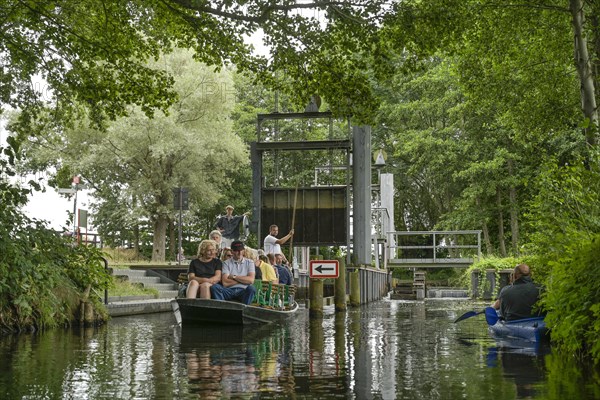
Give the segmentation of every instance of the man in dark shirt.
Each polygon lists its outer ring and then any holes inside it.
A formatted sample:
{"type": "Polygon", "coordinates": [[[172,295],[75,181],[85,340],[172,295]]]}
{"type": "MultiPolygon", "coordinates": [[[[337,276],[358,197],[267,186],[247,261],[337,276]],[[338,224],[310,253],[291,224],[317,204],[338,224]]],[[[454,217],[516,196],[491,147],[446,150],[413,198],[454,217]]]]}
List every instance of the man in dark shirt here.
{"type": "Polygon", "coordinates": [[[293,281],[291,274],[289,270],[283,263],[284,258],[283,254],[275,254],[275,260],[276,264],[274,267],[278,275],[279,284],[292,285],[293,281]]]}
{"type": "Polygon", "coordinates": [[[222,238],[222,242],[221,244],[222,248],[231,247],[232,242],[239,239],[240,235],[240,229],[239,227],[243,220],[245,214],[233,216],[234,207],[229,204],[226,208],[226,215],[219,217],[216,224],[216,228],[221,232],[222,238]]]}
{"type": "Polygon", "coordinates": [[[520,264],[516,266],[512,276],[512,284],[504,287],[500,292],[499,297],[493,305],[494,309],[499,309],[502,317],[508,321],[538,316],[539,314],[533,312],[533,306],[538,301],[542,288],[538,285],[534,284],[530,274],[530,268],[525,264],[520,264]]]}

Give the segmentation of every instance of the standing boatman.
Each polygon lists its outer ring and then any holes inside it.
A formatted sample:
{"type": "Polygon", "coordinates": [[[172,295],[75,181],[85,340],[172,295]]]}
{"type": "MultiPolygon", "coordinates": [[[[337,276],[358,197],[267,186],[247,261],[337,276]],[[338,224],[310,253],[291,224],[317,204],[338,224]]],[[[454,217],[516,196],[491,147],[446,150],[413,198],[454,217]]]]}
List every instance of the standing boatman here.
{"type": "Polygon", "coordinates": [[[269,229],[270,233],[265,237],[263,247],[266,254],[270,253],[275,255],[280,254],[284,255],[281,249],[281,245],[286,243],[294,234],[294,229],[291,229],[288,234],[280,239],[277,239],[278,231],[278,226],[273,224],[269,229]]]}

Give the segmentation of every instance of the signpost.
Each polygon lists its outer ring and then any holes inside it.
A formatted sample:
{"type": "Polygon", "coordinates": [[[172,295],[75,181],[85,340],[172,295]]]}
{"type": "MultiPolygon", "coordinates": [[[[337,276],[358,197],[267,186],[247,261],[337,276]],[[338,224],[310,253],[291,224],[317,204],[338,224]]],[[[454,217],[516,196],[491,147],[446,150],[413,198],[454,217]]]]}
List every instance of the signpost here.
{"type": "Polygon", "coordinates": [[[189,205],[188,196],[189,192],[187,188],[179,187],[173,189],[174,201],[174,209],[179,211],[178,241],[178,245],[177,254],[178,265],[181,265],[181,259],[182,237],[182,210],[189,210],[189,205]]]}
{"type": "Polygon", "coordinates": [[[336,260],[311,260],[310,263],[309,274],[310,278],[338,278],[339,274],[339,262],[336,260]]]}
{"type": "Polygon", "coordinates": [[[84,185],[80,184],[81,180],[81,175],[77,175],[72,178],[71,188],[59,188],[58,191],[59,194],[65,194],[70,195],[74,194],[73,219],[73,238],[77,238],[77,195],[78,191],[84,187],[84,185]]]}

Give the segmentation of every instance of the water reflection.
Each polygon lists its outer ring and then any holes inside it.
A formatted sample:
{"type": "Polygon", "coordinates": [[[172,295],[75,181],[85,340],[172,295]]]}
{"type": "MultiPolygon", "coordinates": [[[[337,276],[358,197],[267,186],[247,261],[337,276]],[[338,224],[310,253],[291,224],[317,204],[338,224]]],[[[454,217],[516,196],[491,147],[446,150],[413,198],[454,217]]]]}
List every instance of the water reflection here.
{"type": "Polygon", "coordinates": [[[536,385],[545,378],[545,360],[543,355],[529,352],[520,352],[510,348],[498,348],[492,347],[489,352],[495,354],[505,377],[514,381],[516,388],[516,398],[533,398],[536,393],[536,385]]]}
{"type": "Polygon", "coordinates": [[[484,321],[474,318],[453,325],[455,317],[474,307],[472,303],[383,301],[337,314],[327,307],[323,319],[310,320],[305,309],[289,325],[242,328],[226,327],[180,328],[170,314],[116,318],[100,329],[55,331],[32,335],[11,336],[0,339],[0,399],[127,399],[272,398],[437,399],[478,399],[485,398],[504,399],[525,398],[566,399],[596,399],[600,389],[598,371],[583,372],[576,364],[557,355],[508,349],[489,338],[484,321]]]}
{"type": "Polygon", "coordinates": [[[198,398],[251,397],[257,391],[270,389],[268,385],[260,385],[264,381],[271,382],[277,372],[282,370],[278,365],[279,361],[277,357],[281,350],[282,340],[282,334],[280,329],[271,329],[265,326],[261,327],[208,327],[185,327],[181,329],[179,351],[185,360],[191,393],[198,394],[198,398]]]}

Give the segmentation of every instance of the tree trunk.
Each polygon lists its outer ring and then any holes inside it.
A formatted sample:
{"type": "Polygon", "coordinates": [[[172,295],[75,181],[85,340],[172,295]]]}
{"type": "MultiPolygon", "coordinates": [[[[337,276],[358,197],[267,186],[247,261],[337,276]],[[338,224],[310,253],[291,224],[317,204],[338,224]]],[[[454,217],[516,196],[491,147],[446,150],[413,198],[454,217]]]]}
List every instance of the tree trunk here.
{"type": "Polygon", "coordinates": [[[584,130],[587,143],[591,146],[595,146],[597,142],[598,114],[596,107],[595,88],[594,78],[591,59],[587,47],[587,40],[584,33],[585,19],[583,0],[570,0],[570,10],[572,17],[572,21],[574,32],[574,53],[575,63],[580,81],[581,87],[581,95],[582,109],[585,119],[590,122],[584,130]]]}
{"type": "Polygon", "coordinates": [[[169,221],[169,252],[170,260],[171,258],[176,260],[176,256],[178,248],[177,234],[177,227],[174,219],[170,218],[169,221]]]}
{"type": "MultiPolygon", "coordinates": [[[[517,195],[517,191],[515,186],[511,184],[509,188],[509,202],[510,216],[511,238],[512,249],[515,256],[519,256],[519,227],[518,214],[517,195]]],[[[507,163],[509,176],[514,177],[514,163],[512,159],[509,159],[507,163]]]]}
{"type": "Polygon", "coordinates": [[[165,261],[165,254],[166,232],[169,220],[167,215],[158,215],[154,221],[153,244],[152,261],[163,262],[165,261]]]}
{"type": "Polygon", "coordinates": [[[504,240],[504,225],[501,194],[500,188],[497,187],[496,192],[497,190],[497,197],[496,195],[498,214],[498,235],[499,249],[501,257],[506,257],[507,255],[506,248],[504,240]]]}
{"type": "Polygon", "coordinates": [[[486,254],[490,256],[493,252],[489,231],[489,229],[486,221],[484,220],[482,224],[483,242],[484,240],[486,254]]]}
{"type": "MultiPolygon", "coordinates": [[[[140,255],[140,235],[139,222],[135,222],[133,228],[133,242],[134,240],[133,246],[135,254],[136,259],[138,259],[140,255]]],[[[134,210],[137,206],[137,196],[133,194],[132,201],[133,208],[134,210]]]]}
{"type": "Polygon", "coordinates": [[[136,222],[134,225],[133,230],[134,243],[133,247],[135,252],[136,258],[139,257],[140,253],[140,236],[139,223],[136,222]]]}
{"type": "MultiPolygon", "coordinates": [[[[490,256],[493,252],[493,250],[490,238],[488,225],[485,216],[484,216],[481,221],[482,227],[483,239],[485,246],[485,253],[490,256]]],[[[480,199],[478,196],[475,201],[478,209],[481,209],[481,204],[480,199]]]]}
{"type": "Polygon", "coordinates": [[[596,2],[591,5],[592,9],[590,19],[592,27],[591,31],[593,36],[592,36],[591,40],[593,44],[594,57],[592,66],[593,70],[593,75],[595,84],[596,98],[600,98],[600,49],[600,2],[596,2]]]}

